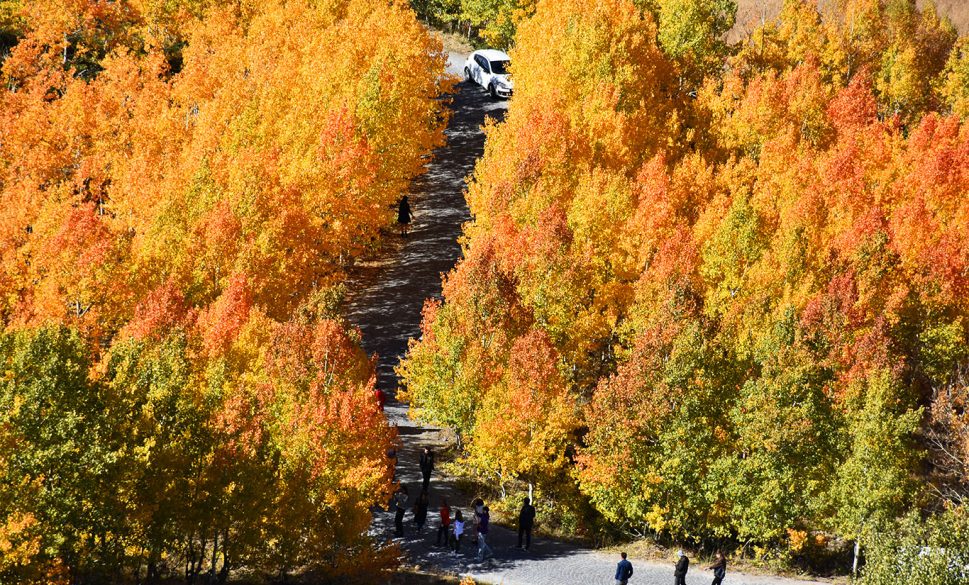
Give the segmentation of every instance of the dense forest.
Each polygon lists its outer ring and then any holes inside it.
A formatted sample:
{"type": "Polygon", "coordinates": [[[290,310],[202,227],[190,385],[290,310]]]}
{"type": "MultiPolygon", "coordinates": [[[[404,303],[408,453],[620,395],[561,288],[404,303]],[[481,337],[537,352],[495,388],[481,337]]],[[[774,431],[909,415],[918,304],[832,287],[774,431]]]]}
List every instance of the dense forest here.
{"type": "Polygon", "coordinates": [[[786,0],[780,13],[734,43],[737,6],[730,0],[427,0],[376,2],[364,0],[0,0],[0,515],[0,583],[102,583],[310,576],[323,582],[365,580],[398,560],[367,534],[371,511],[395,486],[385,452],[396,439],[374,399],[374,364],[340,310],[348,266],[375,247],[394,218],[394,204],[445,137],[445,54],[425,23],[466,23],[487,43],[510,47],[516,92],[504,123],[487,125],[487,148],[469,184],[463,259],[444,282],[444,301],[426,303],[422,332],[398,370],[415,417],[454,429],[460,446],[454,468],[493,490],[499,513],[533,488],[542,529],[586,537],[637,535],[816,568],[833,558],[845,572],[856,544],[865,584],[965,584],[969,529],[969,42],[930,4],[905,0],[786,0]]]}
{"type": "Polygon", "coordinates": [[[928,3],[920,9],[910,0],[787,0],[780,14],[735,45],[724,41],[736,8],[728,1],[539,0],[531,18],[505,15],[517,24],[511,53],[516,92],[504,123],[487,127],[487,146],[467,189],[473,221],[465,227],[464,258],[445,281],[443,301],[426,304],[422,339],[413,343],[400,371],[416,417],[455,429],[461,440],[460,467],[515,503],[531,483],[547,525],[572,534],[616,529],[701,546],[721,546],[757,558],[787,558],[810,565],[833,548],[846,551],[848,569],[855,542],[867,559],[867,583],[966,583],[950,568],[969,563],[969,168],[969,44],[928,3]]]}
{"type": "Polygon", "coordinates": [[[371,505],[386,500],[393,484],[385,453],[396,437],[375,403],[373,364],[338,311],[345,266],[369,248],[394,218],[393,207],[434,147],[442,143],[445,120],[437,99],[446,88],[440,42],[432,40],[408,6],[363,0],[210,2],[202,0],[108,2],[101,0],[1,1],[3,54],[0,96],[0,416],[0,583],[114,583],[179,577],[191,583],[205,573],[223,583],[237,570],[281,579],[300,571],[331,580],[397,561],[394,553],[380,555],[367,535],[371,505]]]}

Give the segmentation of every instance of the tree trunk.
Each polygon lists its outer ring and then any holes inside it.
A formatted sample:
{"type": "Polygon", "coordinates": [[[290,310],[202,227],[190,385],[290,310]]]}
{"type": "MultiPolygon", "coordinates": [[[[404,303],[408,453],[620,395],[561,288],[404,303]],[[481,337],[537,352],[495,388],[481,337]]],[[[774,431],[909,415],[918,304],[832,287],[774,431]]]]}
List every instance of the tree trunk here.
{"type": "Polygon", "coordinates": [[[860,540],[856,539],[854,545],[853,551],[852,572],[853,576],[857,579],[858,567],[858,562],[860,550],[860,540]]]}
{"type": "Polygon", "coordinates": [[[213,544],[211,560],[211,569],[210,569],[212,580],[216,576],[217,556],[218,550],[219,536],[218,531],[214,531],[213,536],[213,544]]]}
{"type": "Polygon", "coordinates": [[[154,561],[149,561],[147,566],[146,573],[146,581],[145,581],[147,585],[152,585],[155,583],[157,572],[157,568],[154,561]]]}
{"type": "Polygon", "coordinates": [[[228,579],[230,567],[230,561],[228,543],[228,528],[224,529],[222,538],[223,562],[222,567],[218,575],[218,583],[221,585],[225,585],[228,579]]]}

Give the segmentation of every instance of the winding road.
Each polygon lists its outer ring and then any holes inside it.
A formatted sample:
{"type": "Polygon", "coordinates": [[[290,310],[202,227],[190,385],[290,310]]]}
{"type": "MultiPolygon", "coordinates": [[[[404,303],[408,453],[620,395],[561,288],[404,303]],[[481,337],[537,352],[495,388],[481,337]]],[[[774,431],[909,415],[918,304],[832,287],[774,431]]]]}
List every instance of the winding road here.
{"type": "MultiPolygon", "coordinates": [[[[348,283],[347,317],[362,330],[365,350],[378,355],[378,384],[389,396],[385,411],[390,423],[397,426],[403,446],[399,453],[398,477],[408,488],[412,498],[420,491],[419,452],[426,444],[436,448],[444,445],[438,429],[416,423],[407,418],[407,405],[396,400],[395,366],[406,351],[408,339],[418,337],[422,305],[426,298],[441,297],[441,276],[452,268],[460,257],[459,238],[462,224],[471,218],[464,197],[465,180],[485,146],[481,127],[487,115],[502,120],[508,103],[494,101],[479,87],[463,82],[457,86],[451,105],[453,115],[447,132],[448,144],[435,152],[426,173],[414,182],[411,198],[414,218],[408,238],[395,237],[376,259],[357,265],[348,283]]],[[[508,585],[576,585],[611,584],[618,557],[538,537],[529,552],[515,548],[516,534],[495,526],[489,539],[496,556],[481,563],[476,562],[472,543],[466,543],[460,555],[433,546],[438,524],[437,508],[440,497],[447,497],[453,508],[460,507],[468,518],[469,500],[451,482],[435,473],[430,488],[431,506],[424,534],[416,534],[409,510],[406,519],[406,533],[400,544],[412,563],[433,572],[472,577],[478,582],[508,585]]],[[[635,568],[632,585],[669,585],[672,581],[673,560],[665,564],[631,558],[635,568]]],[[[812,582],[784,578],[728,573],[726,585],[805,585],[812,582]]],[[[393,511],[376,511],[371,531],[379,539],[393,538],[393,511]]],[[[712,580],[712,572],[695,569],[686,577],[689,585],[707,584],[712,580]]],[[[466,56],[451,53],[447,71],[459,75],[466,56]]]]}

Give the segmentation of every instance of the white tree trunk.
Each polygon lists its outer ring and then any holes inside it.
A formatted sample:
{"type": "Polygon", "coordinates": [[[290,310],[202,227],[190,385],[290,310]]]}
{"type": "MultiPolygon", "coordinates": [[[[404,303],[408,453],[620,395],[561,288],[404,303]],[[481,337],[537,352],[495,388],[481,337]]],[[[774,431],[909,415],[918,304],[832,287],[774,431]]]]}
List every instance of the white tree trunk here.
{"type": "Polygon", "coordinates": [[[856,539],[854,545],[853,553],[852,572],[853,576],[857,578],[858,568],[858,560],[860,549],[860,540],[856,539]]]}

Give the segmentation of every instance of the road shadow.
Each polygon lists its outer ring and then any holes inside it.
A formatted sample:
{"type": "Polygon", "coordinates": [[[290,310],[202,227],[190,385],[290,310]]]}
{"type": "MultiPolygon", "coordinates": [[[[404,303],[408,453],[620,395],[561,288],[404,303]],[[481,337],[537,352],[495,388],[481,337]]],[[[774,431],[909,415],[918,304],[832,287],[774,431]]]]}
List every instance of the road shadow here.
{"type": "Polygon", "coordinates": [[[434,152],[425,172],[413,182],[410,195],[414,218],[409,235],[405,238],[395,234],[377,258],[353,268],[347,282],[348,299],[345,306],[347,318],[362,330],[364,350],[378,355],[378,386],[392,397],[396,394],[395,367],[407,349],[407,340],[418,337],[422,306],[425,299],[441,297],[442,275],[451,270],[460,257],[458,241],[462,225],[471,218],[464,197],[466,180],[484,149],[484,136],[481,129],[487,115],[501,122],[504,117],[508,102],[493,99],[478,86],[465,81],[456,85],[449,107],[452,114],[446,134],[447,144],[434,152]]]}

